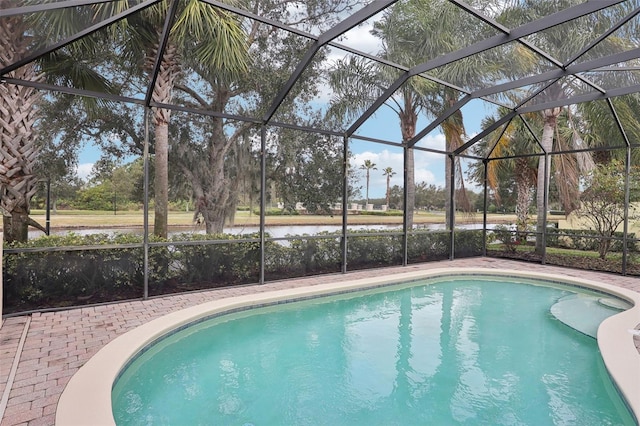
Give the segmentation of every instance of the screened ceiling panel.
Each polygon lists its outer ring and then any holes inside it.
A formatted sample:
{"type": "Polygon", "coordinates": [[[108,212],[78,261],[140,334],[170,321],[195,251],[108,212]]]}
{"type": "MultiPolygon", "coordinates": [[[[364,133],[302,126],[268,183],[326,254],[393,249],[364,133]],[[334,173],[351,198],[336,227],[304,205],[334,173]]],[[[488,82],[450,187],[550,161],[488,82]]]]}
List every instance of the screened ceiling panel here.
{"type": "Polygon", "coordinates": [[[575,59],[576,64],[594,60],[608,56],[614,53],[624,52],[632,50],[640,47],[640,38],[636,35],[640,33],[640,4],[637,4],[637,10],[632,11],[625,20],[625,23],[618,27],[612,25],[612,29],[617,28],[605,37],[597,44],[589,49],[585,49],[582,55],[575,59]]]}
{"type": "Polygon", "coordinates": [[[640,100],[638,96],[626,95],[612,99],[611,103],[616,113],[616,117],[624,130],[624,133],[630,145],[635,146],[640,146],[640,123],[638,123],[638,111],[640,111],[640,100]]]}
{"type": "Polygon", "coordinates": [[[403,141],[400,117],[406,125],[409,110],[418,112],[403,135],[408,145],[436,150],[436,136],[449,132],[456,117],[462,144],[452,145],[455,154],[470,153],[474,145],[489,139],[520,113],[540,114],[541,109],[560,106],[563,114],[586,114],[590,104],[618,130],[601,141],[616,147],[637,143],[640,77],[640,0],[559,1],[419,0],[327,0],[322,2],[241,0],[232,5],[212,0],[49,1],[21,0],[1,2],[0,84],[19,84],[44,89],[153,106],[164,105],[187,112],[245,119],[249,122],[328,130],[395,143],[403,141]],[[496,113],[497,105],[507,109],[497,118],[506,117],[493,131],[480,136],[467,133],[467,127],[479,128],[478,118],[496,113]],[[219,18],[238,30],[246,52],[219,47],[231,39],[219,35],[223,28],[210,24],[219,18]],[[225,69],[245,52],[247,68],[238,74],[225,69]],[[130,49],[137,37],[147,37],[138,52],[130,49]],[[476,102],[489,105],[488,112],[473,109],[476,102]],[[167,80],[166,72],[175,70],[175,75],[167,80]]]}
{"type": "MultiPolygon", "coordinates": [[[[12,55],[0,55],[0,63],[3,67],[11,65],[19,61],[25,61],[32,62],[48,56],[51,51],[60,49],[68,54],[70,44],[75,43],[76,47],[87,49],[97,37],[104,37],[106,32],[100,30],[109,26],[119,17],[127,15],[129,11],[113,7],[109,7],[110,3],[107,4],[48,9],[43,11],[23,14],[14,14],[9,11],[0,13],[0,30],[3,34],[1,43],[6,43],[5,48],[10,51],[12,55]],[[35,22],[38,26],[38,37],[29,36],[29,29],[33,27],[35,22]],[[26,37],[18,37],[22,31],[26,33],[26,37]],[[96,35],[95,30],[101,34],[96,35]]],[[[132,7],[138,3],[134,1],[132,7]]]]}
{"type": "Polygon", "coordinates": [[[534,95],[550,85],[556,80],[546,80],[535,84],[522,86],[509,90],[498,91],[497,93],[492,93],[484,97],[487,99],[499,103],[510,108],[516,108],[527,101],[534,95]]]}
{"type": "Polygon", "coordinates": [[[430,74],[454,84],[470,92],[488,88],[500,84],[511,81],[515,81],[528,76],[549,71],[555,69],[555,65],[516,41],[481,52],[444,66],[431,70],[430,74]],[[478,69],[487,70],[481,74],[477,73],[478,69]]]}
{"type": "Polygon", "coordinates": [[[379,38],[392,41],[387,43],[387,47],[384,52],[380,52],[381,56],[388,60],[409,68],[416,66],[447,54],[469,46],[486,38],[500,34],[500,31],[446,0],[416,1],[403,0],[398,2],[385,11],[381,18],[375,21],[374,35],[379,38]]]}
{"type": "MultiPolygon", "coordinates": [[[[300,124],[300,114],[316,127],[325,130],[335,130],[338,125],[341,131],[345,131],[337,116],[326,120],[322,118],[328,113],[331,105],[331,100],[339,98],[329,79],[329,72],[337,60],[348,61],[347,56],[353,56],[343,51],[329,47],[322,47],[309,63],[279,106],[273,117],[273,121],[289,124],[300,124]],[[313,87],[312,91],[307,89],[313,87]]],[[[337,86],[336,90],[344,90],[337,86]]]]}
{"type": "MultiPolygon", "coordinates": [[[[338,49],[332,49],[328,63],[329,67],[327,84],[330,91],[329,107],[333,116],[342,122],[342,128],[349,128],[360,117],[361,113],[371,107],[387,86],[401,77],[402,71],[367,58],[351,54],[338,49]]],[[[362,136],[379,137],[379,133],[375,130],[367,130],[381,117],[394,117],[394,126],[397,121],[397,115],[392,107],[396,103],[390,98],[373,114],[378,118],[370,117],[369,121],[360,126],[355,133],[362,136]]],[[[399,141],[398,137],[394,136],[392,140],[399,141]]]]}
{"type": "MultiPolygon", "coordinates": [[[[182,33],[178,31],[182,22],[179,18],[168,38],[164,56],[159,68],[164,71],[166,64],[172,64],[178,59],[174,84],[173,97],[170,102],[180,106],[197,110],[254,119],[261,116],[293,72],[313,42],[308,38],[298,35],[259,21],[229,13],[228,17],[257,36],[248,42],[248,54],[224,55],[224,51],[217,52],[221,37],[225,41],[223,36],[214,31],[198,34],[188,28],[182,33]],[[228,72],[225,68],[229,62],[245,60],[246,69],[228,72]],[[224,57],[222,63],[217,62],[218,53],[224,57]],[[166,54],[177,55],[180,51],[189,53],[174,57],[166,54]]],[[[156,78],[154,96],[162,92],[169,76],[160,72],[156,78]]],[[[208,4],[214,16],[222,11],[208,4]]]]}
{"type": "Polygon", "coordinates": [[[607,54],[619,49],[617,37],[605,37],[602,41],[597,40],[604,36],[615,24],[628,15],[628,4],[625,3],[609,7],[536,33],[522,39],[525,41],[544,51],[561,63],[566,64],[571,63],[583,50],[587,49],[594,56],[607,54]]]}
{"type": "Polygon", "coordinates": [[[384,50],[381,38],[373,34],[373,30],[375,25],[383,20],[386,13],[385,11],[381,11],[365,21],[343,33],[342,35],[335,40],[336,43],[351,49],[371,55],[377,55],[384,50]]]}
{"type": "Polygon", "coordinates": [[[318,36],[327,31],[334,26],[373,2],[370,0],[359,1],[355,0],[332,0],[327,2],[287,1],[278,1],[276,5],[270,10],[265,10],[260,15],[277,20],[294,28],[318,36]]]}
{"type": "Polygon", "coordinates": [[[539,1],[517,0],[515,1],[493,2],[493,14],[498,22],[508,28],[515,28],[527,24],[531,22],[563,11],[568,7],[577,5],[581,1],[539,1]]]}
{"type": "Polygon", "coordinates": [[[593,94],[600,93],[594,86],[587,84],[582,80],[573,76],[568,76],[561,78],[547,86],[541,91],[530,95],[530,99],[524,103],[523,107],[540,106],[544,106],[548,105],[552,107],[559,101],[567,100],[573,97],[588,94],[593,94]]]}
{"type": "MultiPolygon", "coordinates": [[[[127,48],[125,44],[126,38],[120,37],[112,24],[94,32],[88,37],[79,38],[71,37],[64,39],[70,41],[60,48],[43,53],[33,62],[29,62],[13,71],[7,76],[28,80],[29,73],[39,73],[43,78],[31,80],[46,89],[60,88],[63,92],[80,94],[84,93],[92,97],[100,97],[135,102],[143,99],[147,83],[142,79],[129,58],[124,60],[122,53],[127,48]],[[41,73],[42,69],[46,69],[46,73],[41,73]]],[[[9,67],[14,67],[22,62],[13,62],[9,67]]],[[[39,51],[44,52],[51,46],[48,46],[39,51]]]]}
{"type": "Polygon", "coordinates": [[[462,155],[471,156],[481,158],[487,158],[493,152],[494,148],[497,144],[509,144],[511,141],[508,134],[506,134],[507,127],[510,123],[508,122],[498,126],[492,131],[482,138],[482,133],[465,138],[457,142],[453,138],[453,143],[448,141],[449,150],[458,152],[462,155]],[[465,142],[469,142],[474,140],[474,143],[465,148],[465,142]]]}
{"type": "MultiPolygon", "coordinates": [[[[6,11],[15,9],[26,8],[51,9],[58,9],[64,6],[70,0],[7,0],[0,2],[0,10],[6,11]]],[[[107,3],[100,0],[81,0],[79,1],[74,1],[73,7],[91,6],[90,5],[101,3],[107,3]]],[[[144,0],[129,0],[127,5],[122,5],[123,7],[134,6],[142,2],[144,0]]],[[[8,13],[7,11],[2,13],[8,13]]]]}
{"type": "Polygon", "coordinates": [[[630,67],[626,68],[620,68],[617,70],[596,71],[578,74],[583,76],[591,81],[595,82],[601,87],[606,90],[610,90],[623,87],[635,86],[640,84],[640,67],[630,67]]]}
{"type": "Polygon", "coordinates": [[[494,133],[493,137],[489,139],[486,148],[482,153],[485,158],[493,159],[506,158],[513,158],[535,154],[544,154],[538,142],[538,136],[531,132],[529,123],[524,120],[520,117],[515,117],[506,128],[504,126],[494,133]]]}
{"type": "Polygon", "coordinates": [[[482,129],[485,118],[499,113],[498,112],[499,106],[490,102],[485,101],[481,99],[472,99],[463,106],[460,110],[462,117],[465,130],[465,133],[469,138],[473,136],[478,132],[473,129],[482,129]]]}

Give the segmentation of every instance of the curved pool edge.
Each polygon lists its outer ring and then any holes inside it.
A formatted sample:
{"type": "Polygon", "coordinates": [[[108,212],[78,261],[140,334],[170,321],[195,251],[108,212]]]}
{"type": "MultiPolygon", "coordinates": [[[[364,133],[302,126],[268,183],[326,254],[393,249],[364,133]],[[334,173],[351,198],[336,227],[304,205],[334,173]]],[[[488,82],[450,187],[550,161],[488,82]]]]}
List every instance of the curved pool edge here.
{"type": "Polygon", "coordinates": [[[111,403],[112,386],[123,368],[146,346],[172,330],[206,317],[231,311],[261,305],[277,303],[286,300],[314,297],[368,288],[382,285],[433,277],[457,275],[488,275],[540,279],[577,286],[606,293],[631,302],[634,306],[628,310],[610,317],[601,324],[598,330],[598,344],[606,367],[614,383],[637,421],[640,417],[640,357],[630,332],[640,323],[640,293],[609,284],[554,274],[486,268],[440,268],[427,271],[415,271],[349,281],[308,286],[233,297],[212,301],[171,313],[142,325],[121,335],[103,347],[78,370],[68,383],[59,400],[56,413],[56,425],[115,425],[111,403]]]}

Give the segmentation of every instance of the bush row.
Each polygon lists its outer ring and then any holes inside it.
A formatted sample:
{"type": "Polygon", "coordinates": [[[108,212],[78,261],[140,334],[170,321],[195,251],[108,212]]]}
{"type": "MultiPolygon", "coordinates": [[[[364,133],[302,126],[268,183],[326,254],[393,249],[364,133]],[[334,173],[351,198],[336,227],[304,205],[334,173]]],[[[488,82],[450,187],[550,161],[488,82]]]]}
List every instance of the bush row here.
{"type": "MultiPolygon", "coordinates": [[[[64,236],[43,237],[6,249],[3,259],[4,313],[138,298],[142,297],[144,282],[144,250],[142,246],[142,237],[130,234],[96,234],[84,236],[71,234],[64,236]]],[[[208,235],[184,233],[172,236],[169,240],[151,239],[148,266],[149,294],[153,296],[191,290],[258,282],[260,270],[260,251],[259,234],[233,235],[226,234],[208,235]]],[[[342,264],[342,240],[339,233],[323,233],[316,236],[294,236],[284,241],[267,241],[265,248],[265,279],[270,280],[341,271],[342,264]]],[[[402,264],[403,240],[401,235],[365,231],[352,233],[348,236],[347,267],[351,270],[402,264]]],[[[408,242],[409,263],[446,259],[449,255],[449,233],[420,233],[409,235],[408,242]]],[[[456,233],[456,258],[482,254],[482,231],[461,231],[456,233]]]]}
{"type": "MultiPolygon", "coordinates": [[[[548,247],[565,248],[589,251],[598,251],[601,238],[598,237],[593,230],[569,229],[565,229],[559,230],[555,228],[549,228],[547,232],[546,243],[548,247]]],[[[616,252],[623,252],[623,232],[614,232],[613,237],[617,239],[611,240],[611,245],[609,251],[616,252]]],[[[628,243],[627,248],[632,251],[637,250],[636,244],[628,243]]],[[[631,240],[635,239],[635,233],[628,233],[628,239],[631,240]]]]}

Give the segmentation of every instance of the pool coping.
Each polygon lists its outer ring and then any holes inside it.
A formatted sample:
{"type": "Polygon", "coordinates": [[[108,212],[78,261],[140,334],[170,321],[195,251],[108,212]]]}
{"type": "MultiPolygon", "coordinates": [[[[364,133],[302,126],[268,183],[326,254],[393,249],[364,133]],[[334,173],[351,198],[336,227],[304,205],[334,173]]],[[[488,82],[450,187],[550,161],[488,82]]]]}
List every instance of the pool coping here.
{"type": "Polygon", "coordinates": [[[640,358],[630,333],[640,321],[640,293],[601,282],[556,274],[488,268],[453,267],[399,273],[366,278],[231,297],[204,303],[165,315],[140,326],[116,338],[101,349],[80,368],[69,381],[59,400],[56,413],[56,425],[115,425],[111,404],[112,386],[124,366],[134,358],[141,349],[175,329],[205,318],[255,306],[281,303],[288,300],[316,297],[420,279],[446,276],[475,274],[539,279],[576,286],[609,294],[627,301],[635,305],[630,309],[604,320],[598,330],[598,344],[606,367],[614,383],[637,421],[640,416],[640,358]]]}

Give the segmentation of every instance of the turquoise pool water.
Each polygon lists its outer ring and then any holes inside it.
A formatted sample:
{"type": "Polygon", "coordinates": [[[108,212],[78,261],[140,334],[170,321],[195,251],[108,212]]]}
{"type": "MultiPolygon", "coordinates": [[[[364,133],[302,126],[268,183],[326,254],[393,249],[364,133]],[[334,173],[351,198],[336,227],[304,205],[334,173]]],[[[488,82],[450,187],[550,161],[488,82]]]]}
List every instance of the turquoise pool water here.
{"type": "Polygon", "coordinates": [[[447,425],[454,424],[519,425],[633,425],[634,421],[610,382],[599,355],[596,340],[570,328],[551,315],[549,308],[562,298],[574,293],[570,288],[508,283],[499,278],[440,278],[436,284],[393,287],[245,311],[210,319],[175,333],[153,345],[134,360],[121,375],[112,391],[114,416],[117,424],[228,425],[447,425]]]}

